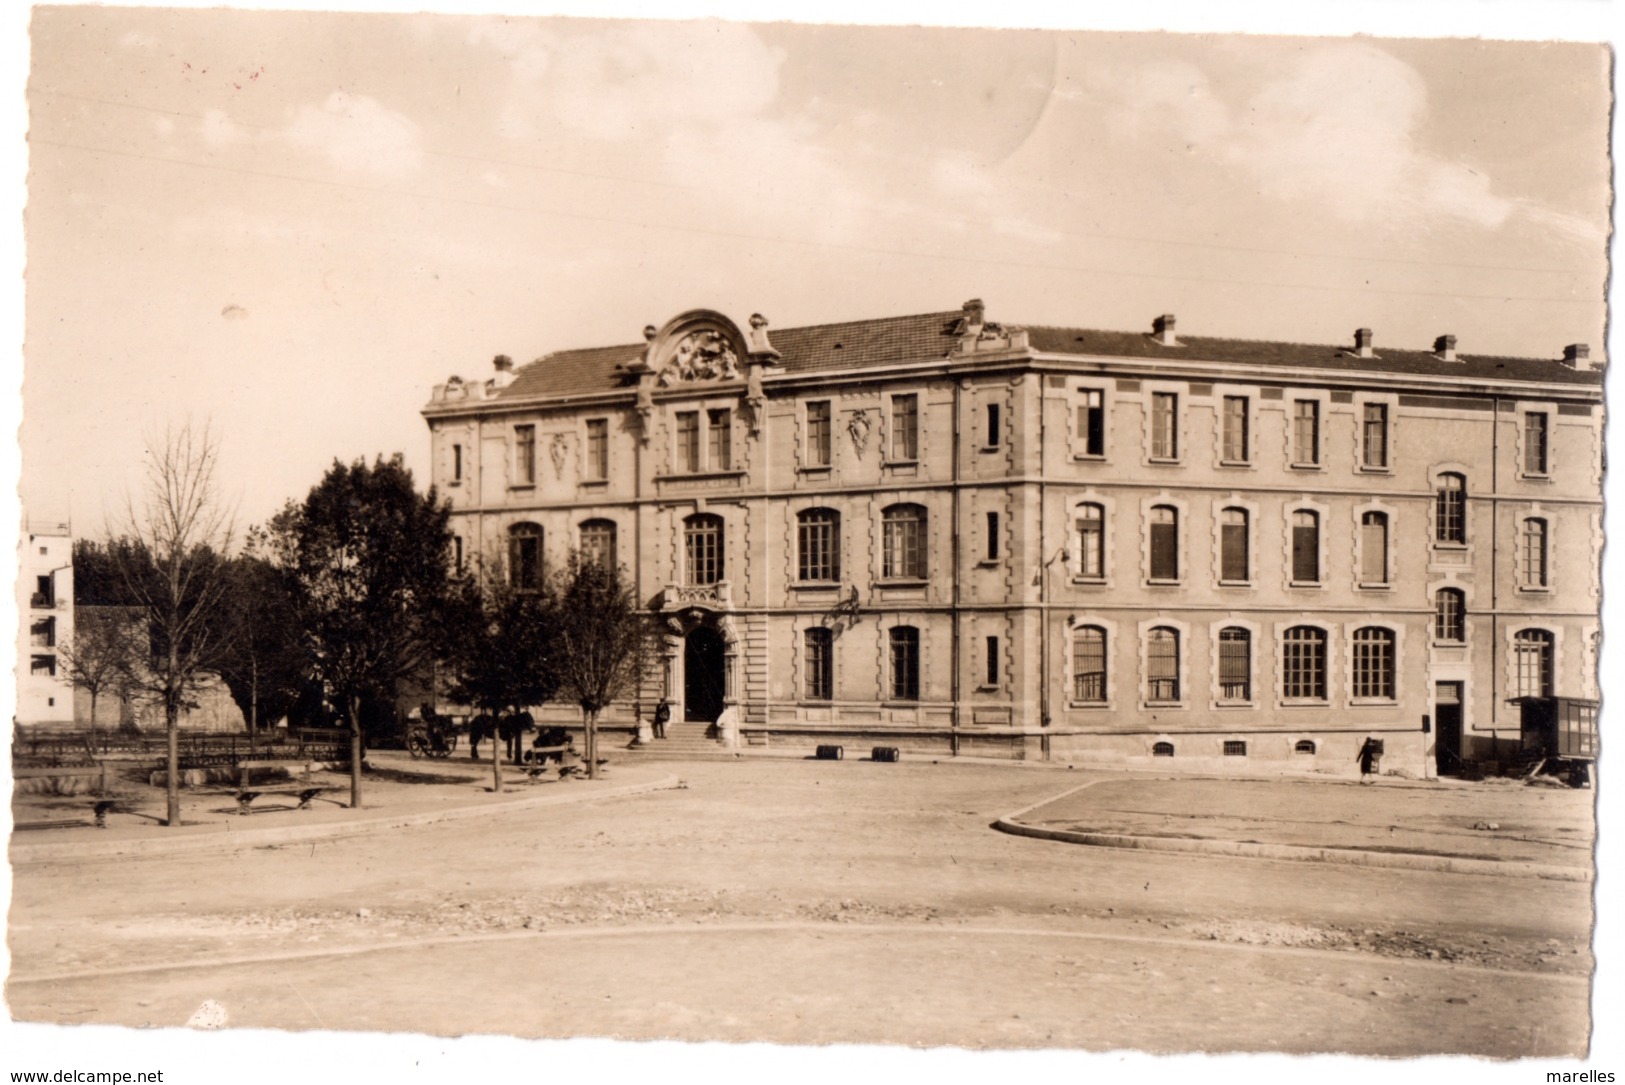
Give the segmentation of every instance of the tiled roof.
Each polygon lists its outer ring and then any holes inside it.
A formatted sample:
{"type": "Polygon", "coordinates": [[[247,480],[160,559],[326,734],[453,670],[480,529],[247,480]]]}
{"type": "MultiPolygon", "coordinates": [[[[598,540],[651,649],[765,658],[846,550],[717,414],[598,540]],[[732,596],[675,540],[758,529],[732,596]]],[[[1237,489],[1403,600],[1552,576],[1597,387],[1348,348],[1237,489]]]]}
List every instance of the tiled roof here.
{"type": "MultiPolygon", "coordinates": [[[[1215,363],[1256,368],[1306,368],[1353,374],[1378,372],[1502,381],[1535,381],[1582,386],[1602,384],[1601,370],[1566,366],[1554,360],[1458,354],[1458,362],[1445,362],[1429,351],[1376,348],[1373,358],[1360,359],[1347,347],[1180,335],[1177,346],[1164,346],[1149,334],[1027,325],[1032,350],[1048,353],[1215,363]]],[[[780,353],[784,373],[842,371],[947,357],[957,340],[953,329],[964,313],[952,311],[769,330],[770,340],[780,353]]],[[[624,387],[619,369],[642,358],[645,343],[552,352],[518,369],[513,382],[497,396],[505,400],[611,391],[624,387]]]]}

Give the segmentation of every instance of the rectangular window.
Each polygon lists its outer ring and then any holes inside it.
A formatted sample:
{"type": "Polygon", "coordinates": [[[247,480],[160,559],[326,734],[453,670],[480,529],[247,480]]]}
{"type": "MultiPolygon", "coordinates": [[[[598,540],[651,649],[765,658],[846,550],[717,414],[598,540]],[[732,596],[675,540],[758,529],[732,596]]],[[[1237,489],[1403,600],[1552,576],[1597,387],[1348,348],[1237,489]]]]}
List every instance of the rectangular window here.
{"type": "Polygon", "coordinates": [[[1249,423],[1249,399],[1244,396],[1225,396],[1223,403],[1223,461],[1230,463],[1246,463],[1250,458],[1249,423]]]}
{"type": "Polygon", "coordinates": [[[688,583],[693,586],[707,586],[719,583],[724,574],[724,556],[721,518],[711,515],[701,514],[689,518],[685,525],[685,547],[687,562],[688,583]]]}
{"type": "Polygon", "coordinates": [[[1282,646],[1282,661],[1283,697],[1292,700],[1326,700],[1326,636],[1323,631],[1310,627],[1295,627],[1287,631],[1282,646]]]}
{"type": "Polygon", "coordinates": [[[676,413],[677,435],[677,449],[678,471],[693,473],[700,471],[699,414],[695,411],[682,411],[676,413]]]}
{"type": "Polygon", "coordinates": [[[1179,652],[1178,633],[1172,629],[1158,628],[1152,630],[1146,647],[1147,659],[1147,700],[1154,702],[1175,702],[1179,700],[1179,652]]]}
{"type": "Polygon", "coordinates": [[[999,556],[1000,546],[999,542],[1000,522],[999,512],[986,512],[986,557],[988,561],[996,560],[999,556]]]}
{"type": "Polygon", "coordinates": [[[536,478],[536,434],[534,425],[517,425],[515,429],[515,482],[520,485],[534,485],[536,478]]]}
{"type": "Polygon", "coordinates": [[[30,605],[36,608],[51,608],[55,606],[54,591],[54,578],[50,575],[44,575],[36,577],[36,590],[32,593],[30,605]]]}
{"type": "Polygon", "coordinates": [[[724,408],[709,410],[708,415],[708,439],[709,469],[715,471],[731,470],[731,411],[724,408]]]}
{"type": "Polygon", "coordinates": [[[609,472],[609,436],[607,419],[589,419],[586,423],[586,458],[584,467],[588,480],[607,480],[609,472]]]}
{"type": "Polygon", "coordinates": [[[463,445],[455,442],[451,447],[452,455],[452,482],[460,482],[463,478],[464,473],[463,456],[463,445]]]}
{"type": "Polygon", "coordinates": [[[1301,466],[1314,466],[1319,464],[1320,428],[1320,403],[1315,400],[1295,400],[1293,423],[1293,464],[1301,466]]]}
{"type": "Polygon", "coordinates": [[[1384,404],[1368,403],[1363,406],[1362,439],[1362,466],[1368,469],[1386,469],[1389,465],[1388,407],[1384,404]]]}
{"type": "Polygon", "coordinates": [[[1077,411],[1077,435],[1084,455],[1103,456],[1105,452],[1104,393],[1097,389],[1087,389],[1082,392],[1077,411]]]}
{"type": "Polygon", "coordinates": [[[1388,518],[1384,513],[1368,512],[1361,516],[1361,565],[1360,582],[1365,585],[1384,585],[1388,583],[1388,518]]]}
{"type": "Polygon", "coordinates": [[[1394,636],[1389,630],[1370,628],[1356,631],[1353,646],[1353,697],[1360,699],[1373,699],[1392,700],[1395,696],[1395,679],[1394,636]]]}
{"type": "Polygon", "coordinates": [[[464,539],[460,536],[453,536],[454,571],[461,573],[464,569],[464,539]]]}
{"type": "Polygon", "coordinates": [[[1247,743],[1243,740],[1224,740],[1222,748],[1224,756],[1246,756],[1247,752],[1247,743]]]}
{"type": "Polygon", "coordinates": [[[894,700],[914,701],[919,699],[919,641],[918,630],[912,627],[894,627],[889,634],[891,673],[891,693],[894,700]]]}
{"type": "Polygon", "coordinates": [[[918,402],[916,394],[892,396],[891,443],[891,458],[895,461],[915,461],[918,457],[918,402]]]}
{"type": "Polygon", "coordinates": [[[31,656],[31,676],[55,676],[57,661],[55,655],[45,654],[31,656]]]}
{"type": "Polygon", "coordinates": [[[1249,544],[1249,527],[1246,511],[1238,509],[1225,509],[1221,514],[1221,564],[1220,577],[1223,582],[1244,583],[1250,579],[1249,544]]]}
{"type": "Polygon", "coordinates": [[[1000,638],[996,636],[986,636],[985,642],[986,682],[987,686],[995,686],[999,685],[1000,665],[999,660],[1000,638]]]}
{"type": "Polygon", "coordinates": [[[1152,432],[1151,455],[1153,459],[1174,460],[1178,458],[1178,396],[1174,393],[1159,392],[1152,395],[1152,432]]]}
{"type": "Polygon", "coordinates": [[[1075,631],[1073,647],[1073,665],[1074,699],[1081,702],[1103,703],[1107,700],[1106,691],[1106,646],[1104,630],[1098,627],[1085,627],[1075,631]]]}
{"type": "Polygon", "coordinates": [[[1079,508],[1077,523],[1079,542],[1079,575],[1084,578],[1099,579],[1104,578],[1104,508],[1095,504],[1085,504],[1079,508]]]}
{"type": "Polygon", "coordinates": [[[1247,701],[1251,699],[1251,678],[1250,635],[1247,630],[1238,628],[1226,628],[1219,632],[1219,695],[1222,700],[1247,701]]]}
{"type": "Polygon", "coordinates": [[[1001,414],[1001,406],[996,403],[989,403],[986,408],[986,422],[985,447],[994,448],[1000,446],[1002,439],[1001,414]]]}
{"type": "Polygon", "coordinates": [[[1177,581],[1179,576],[1178,512],[1170,506],[1156,506],[1151,509],[1150,540],[1150,580],[1177,581]]]}
{"type": "Polygon", "coordinates": [[[1465,640],[1465,595],[1457,589],[1440,589],[1436,599],[1435,638],[1440,641],[1451,642],[1461,642],[1465,640]]]}
{"type": "Polygon", "coordinates": [[[926,544],[926,509],[921,505],[899,505],[883,510],[883,532],[882,577],[889,579],[924,579],[927,575],[926,544]]]}
{"type": "Polygon", "coordinates": [[[1531,518],[1524,521],[1519,550],[1521,585],[1530,588],[1546,588],[1549,584],[1548,551],[1549,542],[1547,521],[1531,518]]]}
{"type": "Polygon", "coordinates": [[[839,580],[838,541],[839,517],[833,510],[815,509],[801,514],[798,519],[799,567],[799,579],[808,582],[831,582],[839,580]]]}
{"type": "Polygon", "coordinates": [[[806,669],[806,699],[825,701],[833,699],[833,657],[831,631],[826,628],[809,628],[804,633],[804,653],[806,669]]]}
{"type": "Polygon", "coordinates": [[[810,467],[826,467],[831,464],[832,452],[831,405],[829,401],[813,401],[806,405],[807,432],[806,441],[806,465],[810,467]]]}
{"type": "Polygon", "coordinates": [[[1437,543],[1449,545],[1465,545],[1466,506],[1465,477],[1456,473],[1445,473],[1439,477],[1435,505],[1435,537],[1437,543]]]}
{"type": "Polygon", "coordinates": [[[1549,467],[1548,414],[1534,411],[1525,414],[1524,438],[1524,470],[1526,474],[1541,476],[1548,474],[1549,467]]]}
{"type": "Polygon", "coordinates": [[[30,644],[34,647],[55,647],[55,630],[56,622],[54,616],[33,621],[30,626],[30,644]]]}
{"type": "Polygon", "coordinates": [[[617,570],[617,529],[614,521],[602,520],[593,520],[582,524],[580,528],[580,552],[585,561],[613,575],[617,570]]]}

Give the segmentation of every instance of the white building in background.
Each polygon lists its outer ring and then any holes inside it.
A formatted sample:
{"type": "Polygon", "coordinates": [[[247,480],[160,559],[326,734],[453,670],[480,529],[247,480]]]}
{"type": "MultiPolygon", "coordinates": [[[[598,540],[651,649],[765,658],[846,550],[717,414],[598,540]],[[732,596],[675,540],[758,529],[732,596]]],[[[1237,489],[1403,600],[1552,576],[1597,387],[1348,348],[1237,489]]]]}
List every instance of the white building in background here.
{"type": "Polygon", "coordinates": [[[16,723],[71,725],[75,719],[74,692],[59,655],[59,647],[73,635],[73,541],[70,525],[65,522],[24,522],[19,558],[18,605],[19,615],[16,723]]]}

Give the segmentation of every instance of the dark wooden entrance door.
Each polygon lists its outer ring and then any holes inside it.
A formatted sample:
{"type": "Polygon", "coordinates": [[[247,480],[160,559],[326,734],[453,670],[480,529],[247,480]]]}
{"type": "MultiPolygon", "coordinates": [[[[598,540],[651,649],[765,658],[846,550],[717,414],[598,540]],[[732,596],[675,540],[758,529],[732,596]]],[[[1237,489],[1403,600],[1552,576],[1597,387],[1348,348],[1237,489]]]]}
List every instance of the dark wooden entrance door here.
{"type": "Polygon", "coordinates": [[[1435,746],[1436,770],[1439,775],[1457,775],[1461,770],[1463,761],[1462,756],[1463,721],[1462,706],[1462,684],[1457,682],[1441,682],[1436,684],[1435,711],[1435,746]]]}
{"type": "Polygon", "coordinates": [[[713,723],[723,711],[725,691],[725,652],[723,639],[715,629],[700,625],[687,634],[684,657],[684,720],[713,723]]]}

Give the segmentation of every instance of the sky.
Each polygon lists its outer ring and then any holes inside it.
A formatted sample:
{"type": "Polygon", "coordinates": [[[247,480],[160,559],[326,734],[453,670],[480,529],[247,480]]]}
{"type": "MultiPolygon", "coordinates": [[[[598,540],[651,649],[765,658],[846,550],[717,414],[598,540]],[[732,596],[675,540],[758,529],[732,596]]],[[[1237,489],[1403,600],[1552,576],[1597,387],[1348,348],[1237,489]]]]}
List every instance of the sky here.
{"type": "MultiPolygon", "coordinates": [[[[1621,0],[1479,0],[1278,5],[1145,0],[1119,5],[903,3],[898,0],[673,0],[657,9],[736,20],[691,24],[73,6],[0,12],[14,94],[0,103],[14,134],[16,296],[2,313],[16,359],[0,416],[19,429],[21,460],[0,456],[17,478],[23,513],[98,536],[140,480],[147,440],[188,417],[220,434],[223,491],[244,526],[303,496],[333,460],[401,451],[424,479],[428,433],[418,413],[434,384],[453,374],[482,376],[498,352],[525,361],[557,348],[639,341],[641,329],[696,306],[767,315],[775,327],[947,309],[981,296],[995,321],[1134,329],[1172,311],[1184,333],[1339,343],[1370,326],[1380,346],[1424,347],[1451,332],[1463,351],[1557,357],[1568,342],[1604,347],[1608,201],[1609,41],[1621,0]],[[1016,32],[815,25],[819,22],[914,23],[1115,27],[1016,32]]],[[[516,1071],[784,1081],[1028,1078],[1366,1080],[1375,1065],[1354,1060],[1218,1060],[823,1049],[636,1047],[578,1041],[516,1071]]],[[[229,1047],[178,1044],[169,1030],[49,1029],[0,1021],[0,1049],[102,1069],[167,1066],[176,1080],[215,1080],[224,1057],[238,1080],[269,1080],[290,1057],[404,1081],[462,1080],[533,1049],[495,1039],[235,1034],[229,1047]]],[[[1618,936],[1607,922],[1598,928],[1600,1022],[1591,1066],[1617,1070],[1618,936]]],[[[1383,1075],[1419,1081],[1466,1069],[1477,1080],[1521,1081],[1581,1065],[1425,1061],[1382,1064],[1383,1075]]],[[[557,0],[561,10],[650,11],[626,0],[557,0]]],[[[1603,916],[1614,915],[1613,864],[1603,856],[1603,916]]],[[[1603,690],[1611,698],[1619,642],[1609,637],[1603,690]]]]}
{"type": "Polygon", "coordinates": [[[37,7],[30,28],[22,497],[25,513],[97,536],[140,482],[146,442],[177,421],[209,422],[221,440],[223,494],[244,526],[303,496],[332,461],[399,451],[425,477],[428,432],[418,413],[436,381],[485,374],[499,352],[524,362],[558,348],[640,341],[640,330],[695,306],[766,315],[777,327],[948,309],[979,296],[1001,322],[1135,329],[1170,311],[1184,333],[1339,343],[1370,326],[1381,344],[1420,348],[1451,332],[1466,352],[1558,357],[1567,343],[1603,344],[1608,194],[1608,51],[1596,44],[579,20],[350,13],[37,7]]]}

